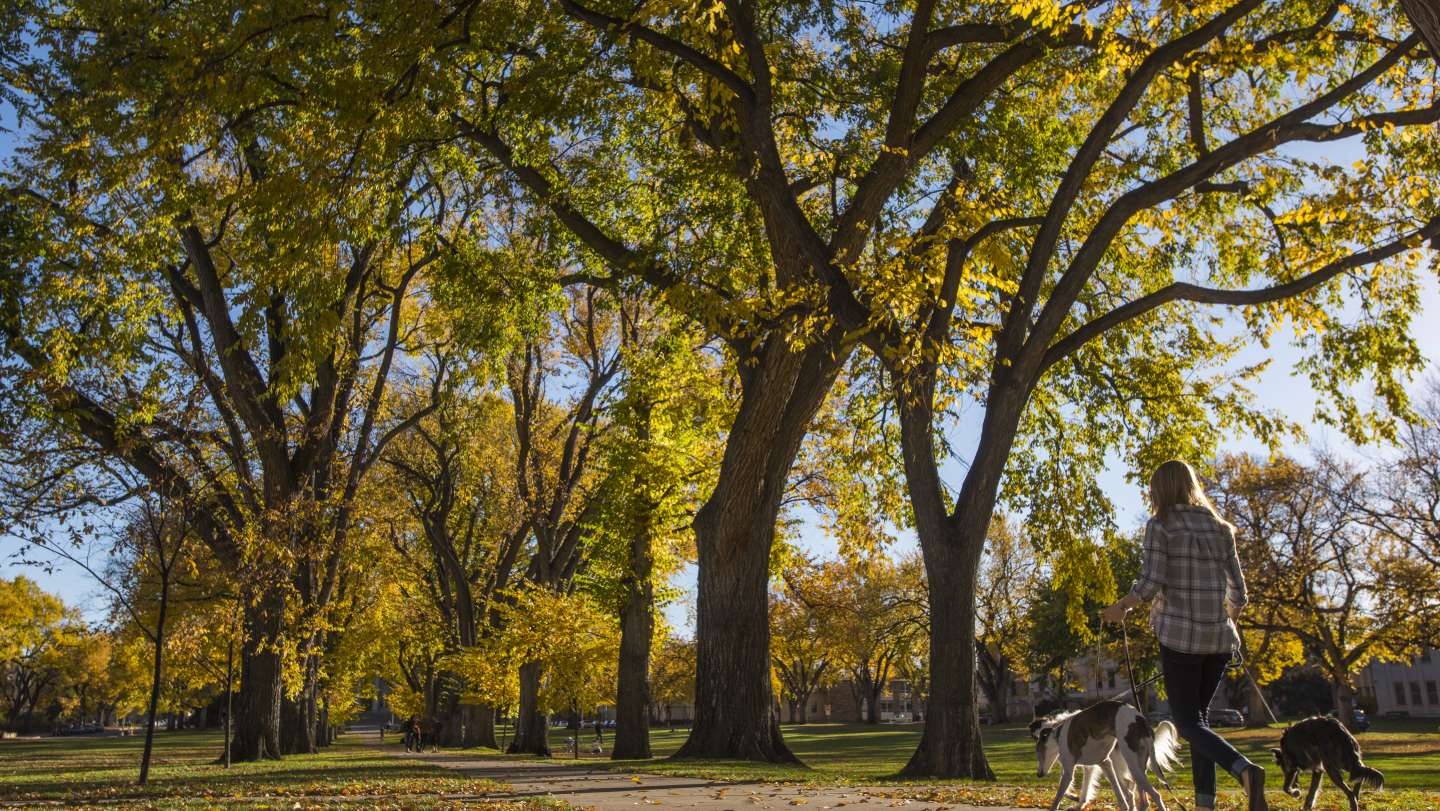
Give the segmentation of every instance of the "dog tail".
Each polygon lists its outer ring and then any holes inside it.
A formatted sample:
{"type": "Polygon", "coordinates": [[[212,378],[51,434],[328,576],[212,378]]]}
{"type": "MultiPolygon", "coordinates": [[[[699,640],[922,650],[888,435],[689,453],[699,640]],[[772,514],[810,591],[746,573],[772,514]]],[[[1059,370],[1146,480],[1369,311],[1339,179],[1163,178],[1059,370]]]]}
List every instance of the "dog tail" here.
{"type": "Polygon", "coordinates": [[[1351,777],[1361,785],[1373,789],[1381,789],[1384,785],[1384,777],[1383,773],[1362,763],[1357,761],[1357,765],[1351,770],[1351,777]]]}
{"type": "Polygon", "coordinates": [[[1156,726],[1152,746],[1151,759],[1157,771],[1162,775],[1169,771],[1173,771],[1179,762],[1177,754],[1180,747],[1180,742],[1177,730],[1173,723],[1167,720],[1161,722],[1156,726]]]}

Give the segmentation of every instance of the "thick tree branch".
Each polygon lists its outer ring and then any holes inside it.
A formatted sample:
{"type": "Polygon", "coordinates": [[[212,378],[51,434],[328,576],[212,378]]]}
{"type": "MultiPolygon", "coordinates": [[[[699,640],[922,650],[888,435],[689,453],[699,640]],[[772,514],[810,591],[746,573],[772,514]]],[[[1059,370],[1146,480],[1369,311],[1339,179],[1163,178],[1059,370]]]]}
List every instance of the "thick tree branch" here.
{"type": "Polygon", "coordinates": [[[1432,58],[1440,63],[1440,7],[1432,0],[1400,0],[1400,5],[1416,30],[1423,38],[1432,58]]]}
{"type": "Polygon", "coordinates": [[[1260,4],[1262,0],[1242,0],[1193,30],[1157,48],[1140,63],[1091,130],[1071,161],[1055,193],[1034,241],[1015,296],[1005,320],[996,354],[997,371],[1004,364],[1011,363],[1024,343],[1031,314],[1065,222],[1095,164],[1103,153],[1116,129],[1123,123],[1159,74],[1191,53],[1207,45],[1260,4]]]}
{"type": "Polygon", "coordinates": [[[1420,245],[1425,241],[1440,238],[1440,216],[1424,226],[1379,246],[1344,257],[1289,282],[1256,289],[1230,290],[1204,287],[1188,283],[1174,283],[1114,309],[1084,324],[1056,343],[1045,354],[1041,368],[1042,372],[1077,351],[1091,340],[1124,323],[1139,317],[1169,302],[1182,301],[1233,306],[1251,306],[1291,298],[1318,287],[1346,271],[1381,262],[1420,245]]]}
{"type": "Polygon", "coordinates": [[[269,464],[282,468],[288,459],[282,442],[285,432],[284,416],[269,396],[259,370],[232,321],[228,302],[210,251],[197,227],[192,224],[181,227],[181,241],[196,275],[202,308],[231,397],[257,448],[269,464]]]}
{"type": "Polygon", "coordinates": [[[1015,365],[1038,371],[1038,363],[1088,279],[1122,228],[1136,212],[1168,200],[1244,160],[1288,142],[1303,140],[1330,140],[1350,136],[1368,126],[1389,123],[1422,123],[1440,119],[1440,105],[1416,110],[1374,114],[1337,125],[1319,125],[1305,122],[1359,91],[1392,67],[1414,46],[1418,38],[1413,35],[1364,70],[1326,92],[1259,127],[1215,149],[1207,155],[1170,174],[1137,187],[1121,195],[1098,220],[1055,285],[1027,340],[1022,333],[1023,355],[1015,365]]]}
{"type": "Polygon", "coordinates": [[[460,118],[459,124],[463,132],[488,152],[519,180],[521,184],[554,214],[556,218],[587,246],[612,267],[627,275],[633,276],[663,291],[681,284],[681,280],[668,269],[608,234],[597,224],[574,207],[554,190],[549,180],[538,170],[516,160],[512,148],[496,133],[485,130],[460,118]]]}
{"type": "Polygon", "coordinates": [[[747,104],[753,104],[755,100],[755,91],[744,79],[721,63],[696,49],[680,41],[639,23],[608,15],[585,6],[574,0],[560,0],[561,7],[571,17],[595,28],[643,42],[672,55],[695,67],[707,75],[723,84],[747,104]]]}
{"type": "Polygon", "coordinates": [[[1043,217],[1022,217],[995,220],[987,223],[964,240],[952,240],[948,247],[946,259],[946,266],[937,302],[926,325],[926,346],[937,345],[946,339],[952,322],[959,284],[962,278],[965,263],[975,247],[988,238],[1008,230],[1027,227],[1037,227],[1043,223],[1043,217]]]}
{"type": "MultiPolygon", "coordinates": [[[[148,481],[158,492],[175,494],[179,498],[189,498],[193,490],[190,481],[170,464],[149,444],[123,430],[118,419],[109,409],[74,386],[44,377],[40,386],[46,398],[57,413],[71,420],[78,431],[105,452],[127,464],[148,481]]],[[[221,492],[210,496],[218,510],[199,510],[193,518],[197,531],[220,559],[232,564],[238,560],[238,551],[220,519],[222,513],[235,521],[241,514],[231,500],[221,492]]],[[[18,334],[11,324],[0,322],[0,335],[4,336],[7,349],[36,371],[42,370],[50,364],[42,351],[18,334]]]]}

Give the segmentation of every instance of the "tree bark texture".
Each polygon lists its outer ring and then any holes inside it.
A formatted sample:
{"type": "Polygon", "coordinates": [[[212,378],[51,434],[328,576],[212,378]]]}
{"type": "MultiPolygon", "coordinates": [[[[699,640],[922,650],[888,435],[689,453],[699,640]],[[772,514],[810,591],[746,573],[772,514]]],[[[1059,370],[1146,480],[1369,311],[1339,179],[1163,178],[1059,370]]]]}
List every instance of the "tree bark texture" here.
{"type": "Polygon", "coordinates": [[[552,754],[548,746],[548,731],[545,714],[539,710],[539,693],[543,666],[536,661],[521,666],[519,670],[519,710],[515,735],[507,750],[511,754],[533,754],[547,757],[552,754]]]}
{"type": "Polygon", "coordinates": [[[959,549],[925,550],[931,604],[930,641],[931,682],[924,729],[920,743],[902,773],[906,775],[946,776],[993,780],[994,776],[983,752],[978,714],[975,660],[976,649],[974,593],[982,544],[978,540],[959,549]]]}
{"type": "Polygon", "coordinates": [[[790,469],[810,423],[837,375],[845,356],[828,343],[794,352],[782,338],[772,338],[754,367],[742,371],[742,401],[727,442],[715,491],[694,519],[698,556],[696,641],[697,653],[695,720],[690,735],[675,757],[798,762],[781,735],[771,687],[768,608],[769,559],[776,521],[790,469]]]}
{"type": "Polygon", "coordinates": [[[625,603],[622,609],[616,709],[616,723],[612,759],[641,759],[651,757],[648,712],[650,700],[649,678],[650,654],[653,635],[653,610],[654,596],[652,578],[653,559],[652,540],[648,531],[640,531],[632,538],[629,551],[630,565],[625,603]]]}
{"type": "Polygon", "coordinates": [[[246,606],[244,618],[245,639],[241,655],[241,686],[233,723],[234,737],[231,749],[232,761],[248,761],[279,758],[282,754],[280,735],[281,724],[282,666],[279,643],[284,611],[284,601],[279,592],[273,592],[246,606]]]}

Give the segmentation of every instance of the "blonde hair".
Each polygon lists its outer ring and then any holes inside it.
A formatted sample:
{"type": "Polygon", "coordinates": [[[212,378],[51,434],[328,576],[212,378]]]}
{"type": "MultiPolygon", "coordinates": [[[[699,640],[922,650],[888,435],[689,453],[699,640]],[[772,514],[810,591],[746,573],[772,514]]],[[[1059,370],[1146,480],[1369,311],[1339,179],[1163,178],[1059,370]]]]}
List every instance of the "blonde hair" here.
{"type": "Polygon", "coordinates": [[[1153,514],[1162,521],[1170,516],[1174,507],[1184,505],[1206,509],[1215,519],[1223,524],[1227,523],[1219,515],[1205,493],[1198,477],[1192,467],[1184,460],[1172,459],[1160,464],[1151,476],[1149,494],[1153,514]]]}

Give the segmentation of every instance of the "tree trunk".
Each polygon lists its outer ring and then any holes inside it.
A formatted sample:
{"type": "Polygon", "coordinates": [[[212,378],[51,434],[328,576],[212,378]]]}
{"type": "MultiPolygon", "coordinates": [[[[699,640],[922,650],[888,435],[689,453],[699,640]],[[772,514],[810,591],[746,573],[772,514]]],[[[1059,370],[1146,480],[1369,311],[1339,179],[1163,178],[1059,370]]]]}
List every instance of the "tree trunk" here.
{"type": "Polygon", "coordinates": [[[281,751],[283,755],[313,754],[317,751],[314,724],[313,702],[309,700],[308,690],[303,688],[294,698],[282,698],[281,715],[281,751]]]}
{"type": "Polygon", "coordinates": [[[699,565],[697,600],[696,646],[697,656],[695,719],[690,734],[675,758],[731,759],[776,762],[799,762],[784,743],[773,708],[770,673],[769,632],[767,611],[768,567],[775,511],[756,507],[761,514],[711,513],[708,504],[696,521],[699,565]]]}
{"type": "Polygon", "coordinates": [[[997,380],[991,387],[980,440],[951,512],[941,484],[933,437],[934,369],[911,378],[909,387],[898,392],[903,462],[918,537],[924,557],[931,608],[930,637],[930,681],[924,732],[914,755],[903,771],[905,775],[994,780],[994,775],[984,755],[979,728],[976,683],[976,596],[979,566],[1003,473],[1030,390],[1025,386],[997,380]]]}
{"type": "Polygon", "coordinates": [[[992,720],[996,723],[1009,723],[1008,704],[1014,679],[1014,675],[1008,664],[1009,660],[1003,656],[1000,660],[998,686],[997,693],[999,698],[998,705],[992,708],[992,720]]]}
{"type": "Polygon", "coordinates": [[[827,340],[796,353],[782,336],[771,336],[755,365],[741,364],[741,405],[730,431],[715,489],[694,520],[698,557],[696,636],[696,698],[694,722],[687,740],[674,757],[799,762],[783,741],[774,709],[770,672],[768,604],[768,570],[775,525],[789,473],[804,436],[847,356],[827,340]]]}
{"type": "Polygon", "coordinates": [[[233,726],[232,760],[244,761],[281,758],[280,731],[281,727],[282,667],[279,638],[283,626],[284,600],[279,591],[273,591],[245,608],[245,642],[241,657],[241,687],[236,717],[233,726]]]}
{"type": "Polygon", "coordinates": [[[1249,687],[1247,691],[1247,727],[1265,727],[1270,721],[1270,715],[1263,697],[1260,686],[1246,676],[1246,681],[1249,687]]]}
{"type": "Polygon", "coordinates": [[[1421,35],[1434,59],[1440,62],[1440,6],[1433,0],[1400,0],[1400,4],[1412,24],[1421,35]]]}
{"type": "Polygon", "coordinates": [[[460,685],[459,677],[452,673],[442,672],[439,679],[440,683],[445,686],[439,699],[435,716],[441,727],[438,744],[447,747],[457,747],[463,745],[466,730],[465,717],[466,707],[461,704],[460,685]]]}
{"type": "Polygon", "coordinates": [[[307,655],[304,670],[303,682],[300,692],[293,698],[283,698],[281,710],[281,734],[282,754],[314,754],[317,750],[316,730],[317,714],[316,701],[317,697],[318,661],[314,653],[307,655]]]}
{"type": "Polygon", "coordinates": [[[983,752],[978,715],[976,680],[975,604],[973,599],[982,545],[977,538],[956,546],[929,543],[924,550],[931,605],[930,638],[931,675],[924,729],[920,743],[902,773],[906,775],[993,780],[994,775],[983,752]]]}
{"type": "Polygon", "coordinates": [[[988,650],[986,645],[977,642],[979,673],[978,683],[987,700],[994,723],[1008,723],[1008,705],[1009,691],[1012,674],[1008,665],[1008,661],[1004,656],[995,654],[988,650]]]}
{"type": "Polygon", "coordinates": [[[327,747],[332,744],[335,736],[329,721],[329,713],[328,698],[325,698],[317,707],[315,730],[316,742],[319,747],[327,747]]]}
{"type": "Polygon", "coordinates": [[[1331,673],[1333,698],[1338,719],[1348,728],[1354,727],[1354,694],[1349,682],[1348,672],[1341,670],[1335,670],[1331,673]]]}
{"type": "Polygon", "coordinates": [[[146,735],[138,779],[138,785],[147,785],[152,754],[156,715],[161,688],[161,683],[165,636],[165,625],[168,606],[168,577],[162,577],[155,636],[152,675],[152,684],[147,715],[146,735]]]}
{"type": "Polygon", "coordinates": [[[621,635],[619,656],[615,730],[612,759],[642,759],[651,757],[647,708],[650,702],[649,677],[650,653],[653,635],[653,600],[651,535],[648,531],[637,532],[630,545],[630,573],[627,579],[627,593],[621,616],[621,635]]]}
{"type": "Polygon", "coordinates": [[[225,690],[226,698],[224,726],[224,748],[222,756],[223,767],[227,769],[231,767],[232,750],[233,695],[234,657],[234,639],[233,633],[227,643],[227,656],[225,690]]]}
{"type": "Polygon", "coordinates": [[[488,705],[462,704],[460,716],[464,729],[459,741],[462,747],[479,747],[498,749],[495,731],[496,710],[488,705]]]}
{"type": "Polygon", "coordinates": [[[548,745],[548,731],[545,714],[539,710],[539,692],[543,666],[538,662],[531,662],[519,667],[519,710],[514,738],[507,750],[510,754],[533,754],[547,757],[551,755],[548,745]]]}
{"type": "Polygon", "coordinates": [[[879,701],[884,688],[883,683],[877,683],[873,681],[868,681],[865,687],[867,699],[867,709],[865,721],[867,724],[878,725],[880,720],[879,715],[879,701]]]}

